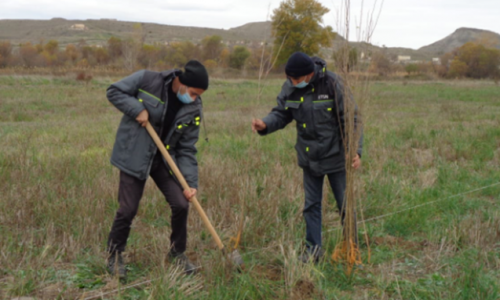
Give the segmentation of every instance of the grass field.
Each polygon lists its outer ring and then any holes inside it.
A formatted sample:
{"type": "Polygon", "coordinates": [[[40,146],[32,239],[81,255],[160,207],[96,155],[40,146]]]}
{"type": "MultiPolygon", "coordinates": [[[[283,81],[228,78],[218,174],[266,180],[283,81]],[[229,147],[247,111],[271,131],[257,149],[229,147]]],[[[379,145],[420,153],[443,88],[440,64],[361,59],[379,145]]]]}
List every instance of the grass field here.
{"type": "MultiPolygon", "coordinates": [[[[462,81],[436,82],[375,82],[370,89],[370,102],[361,103],[365,124],[365,153],[356,186],[366,226],[360,225],[360,234],[367,233],[371,245],[361,244],[365,265],[351,276],[346,276],[344,267],[328,260],[317,266],[300,264],[296,259],[304,238],[302,172],[296,164],[294,125],[263,139],[250,133],[251,117],[263,117],[273,107],[282,82],[274,80],[267,83],[261,100],[257,99],[257,81],[214,81],[203,98],[209,142],[204,141],[203,130],[199,142],[200,186],[199,199],[223,240],[228,245],[243,219],[244,229],[240,249],[247,266],[241,274],[233,271],[224,261],[194,209],[190,211],[188,248],[189,256],[201,267],[198,276],[186,277],[167,263],[170,211],[160,192],[149,181],[130,237],[126,257],[129,267],[129,281],[123,285],[107,275],[105,269],[105,242],[117,207],[118,173],[108,161],[121,114],[105,99],[105,88],[119,78],[98,78],[86,85],[68,78],[2,76],[0,82],[0,299],[26,296],[43,299],[500,299],[500,184],[500,144],[500,88],[488,82],[462,81]]],[[[339,238],[339,220],[330,191],[324,199],[323,218],[325,249],[330,256],[339,238]]]]}

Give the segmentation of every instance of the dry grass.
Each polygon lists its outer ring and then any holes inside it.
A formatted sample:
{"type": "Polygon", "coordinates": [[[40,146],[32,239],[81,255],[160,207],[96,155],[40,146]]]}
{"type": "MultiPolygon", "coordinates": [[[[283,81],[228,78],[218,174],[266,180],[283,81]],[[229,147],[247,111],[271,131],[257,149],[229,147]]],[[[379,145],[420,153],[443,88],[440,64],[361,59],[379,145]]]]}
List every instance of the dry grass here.
{"type": "MultiPolygon", "coordinates": [[[[227,265],[194,211],[189,216],[188,253],[201,268],[199,276],[182,277],[165,260],[169,242],[169,209],[160,192],[149,181],[133,228],[125,258],[129,264],[130,284],[148,282],[127,290],[105,274],[105,243],[116,207],[118,174],[108,161],[120,115],[105,99],[105,89],[115,78],[100,77],[86,84],[62,77],[0,77],[0,278],[0,298],[9,299],[19,296],[68,299],[83,298],[109,292],[103,299],[288,299],[293,298],[342,299],[495,299],[499,294],[499,186],[386,217],[367,224],[366,231],[373,243],[371,262],[350,277],[345,276],[343,267],[327,261],[317,266],[301,265],[296,261],[304,236],[302,174],[296,163],[294,126],[264,138],[250,134],[251,117],[262,117],[274,105],[281,81],[275,80],[264,87],[262,100],[257,100],[257,81],[215,80],[203,100],[210,142],[199,141],[200,185],[199,199],[226,245],[236,234],[242,220],[244,227],[240,248],[248,270],[238,275],[227,265]]],[[[356,189],[366,217],[370,218],[450,196],[498,181],[500,138],[498,88],[486,82],[438,83],[409,82],[405,85],[395,82],[375,82],[370,92],[372,99],[364,108],[367,122],[365,127],[366,149],[356,189]]],[[[339,238],[339,220],[330,191],[324,200],[324,245],[330,255],[339,238]]]]}

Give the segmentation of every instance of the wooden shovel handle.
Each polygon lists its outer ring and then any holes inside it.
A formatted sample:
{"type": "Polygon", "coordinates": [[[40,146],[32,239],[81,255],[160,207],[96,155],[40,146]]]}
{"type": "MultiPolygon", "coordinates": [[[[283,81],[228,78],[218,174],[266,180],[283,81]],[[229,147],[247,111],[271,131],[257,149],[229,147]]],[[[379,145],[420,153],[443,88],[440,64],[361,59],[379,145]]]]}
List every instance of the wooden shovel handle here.
{"type": "MultiPolygon", "coordinates": [[[[168,164],[171,169],[184,190],[191,190],[185,179],[168,152],[154,129],[148,121],[146,127],[148,132],[156,144],[158,148],[166,160],[168,164]]],[[[200,204],[195,196],[190,199],[193,204],[200,215],[204,224],[211,234],[213,238],[220,250],[224,250],[224,246],[222,243],[220,238],[211,223],[200,204]]]]}

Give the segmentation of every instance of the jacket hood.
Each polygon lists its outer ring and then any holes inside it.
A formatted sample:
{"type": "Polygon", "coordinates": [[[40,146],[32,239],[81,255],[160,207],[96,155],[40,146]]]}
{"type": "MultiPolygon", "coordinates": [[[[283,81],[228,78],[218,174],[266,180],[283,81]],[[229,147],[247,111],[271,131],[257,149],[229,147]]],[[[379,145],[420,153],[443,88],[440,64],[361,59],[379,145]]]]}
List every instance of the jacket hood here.
{"type": "Polygon", "coordinates": [[[321,58],[320,58],[316,56],[312,57],[311,58],[315,65],[315,67],[319,66],[322,70],[322,68],[326,68],[327,66],[326,61],[321,58]]]}

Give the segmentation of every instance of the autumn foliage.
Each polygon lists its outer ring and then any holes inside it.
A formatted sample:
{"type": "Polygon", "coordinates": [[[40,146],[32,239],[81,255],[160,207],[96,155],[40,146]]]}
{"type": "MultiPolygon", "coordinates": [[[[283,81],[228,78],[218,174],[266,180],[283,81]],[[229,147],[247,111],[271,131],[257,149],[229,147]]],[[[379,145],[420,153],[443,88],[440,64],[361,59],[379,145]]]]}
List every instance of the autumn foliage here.
{"type": "Polygon", "coordinates": [[[40,67],[75,67],[81,69],[97,67],[108,67],[130,71],[144,68],[158,70],[183,67],[190,59],[196,59],[205,63],[211,68],[233,68],[239,70],[257,68],[256,63],[248,64],[254,50],[259,55],[262,49],[258,47],[253,49],[244,45],[226,45],[219,36],[208,36],[196,44],[190,41],[178,41],[162,44],[145,44],[139,33],[138,36],[123,40],[112,36],[105,45],[90,45],[84,40],[75,43],[62,46],[55,40],[33,44],[29,42],[18,45],[13,45],[8,41],[0,41],[0,68],[17,67],[31,68],[40,67]]]}
{"type": "Polygon", "coordinates": [[[500,77],[500,50],[489,48],[482,44],[469,42],[458,48],[451,53],[447,53],[441,57],[442,68],[440,72],[440,75],[451,78],[461,78],[466,77],[479,79],[482,78],[496,78],[500,77]]]}

